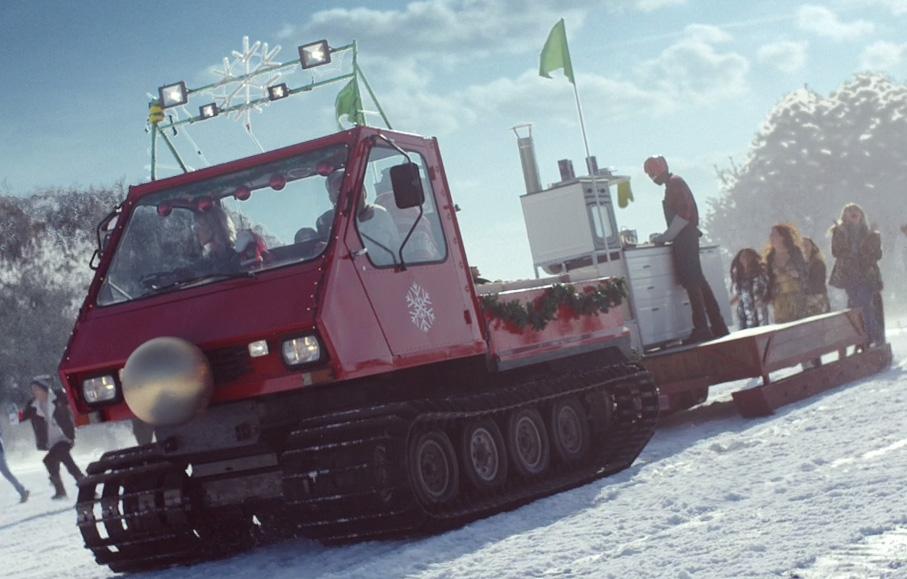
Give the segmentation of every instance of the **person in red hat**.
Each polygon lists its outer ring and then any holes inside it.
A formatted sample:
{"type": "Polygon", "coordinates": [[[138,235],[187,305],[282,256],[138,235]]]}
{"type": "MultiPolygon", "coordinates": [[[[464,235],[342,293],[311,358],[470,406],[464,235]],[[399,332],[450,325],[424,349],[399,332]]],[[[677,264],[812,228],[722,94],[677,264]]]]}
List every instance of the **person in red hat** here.
{"type": "Polygon", "coordinates": [[[653,237],[652,241],[659,245],[671,243],[678,283],[684,287],[688,294],[692,312],[693,331],[684,343],[694,343],[729,334],[715,297],[703,273],[700,261],[699,236],[700,238],[698,209],[690,188],[682,178],[669,172],[667,161],[661,156],[653,156],[645,160],[644,170],[654,183],[666,186],[663,206],[667,227],[666,231],[653,237]]]}

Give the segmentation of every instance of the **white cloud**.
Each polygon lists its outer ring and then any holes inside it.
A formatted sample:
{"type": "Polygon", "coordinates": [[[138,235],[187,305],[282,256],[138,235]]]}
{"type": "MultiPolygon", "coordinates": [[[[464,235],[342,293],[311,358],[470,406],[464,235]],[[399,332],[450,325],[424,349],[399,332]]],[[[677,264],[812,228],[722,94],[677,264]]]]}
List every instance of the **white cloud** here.
{"type": "Polygon", "coordinates": [[[907,14],[907,0],[846,0],[847,4],[857,8],[881,8],[886,10],[897,16],[907,14]]]}
{"type": "MultiPolygon", "coordinates": [[[[286,38],[299,34],[295,40],[325,36],[337,45],[357,37],[370,80],[379,79],[382,103],[396,126],[427,133],[448,134],[488,118],[514,123],[513,110],[528,118],[554,118],[557,122],[576,123],[576,116],[571,85],[562,79],[541,79],[532,68],[519,75],[494,79],[445,93],[438,88],[440,75],[456,74],[461,66],[489,54],[536,53],[551,27],[561,15],[566,16],[569,34],[581,26],[593,4],[586,4],[583,9],[572,9],[569,0],[427,0],[410,3],[399,9],[334,8],[316,13],[297,29],[287,26],[282,32],[286,38]]],[[[708,104],[746,94],[749,62],[729,46],[735,40],[725,29],[695,23],[683,29],[659,55],[635,66],[623,77],[578,72],[578,82],[588,117],[599,120],[671,113],[683,107],[708,104]]]]}
{"type": "MultiPolygon", "coordinates": [[[[489,114],[517,111],[530,118],[552,118],[565,123],[574,123],[576,118],[572,84],[562,79],[546,79],[539,77],[536,70],[528,70],[515,79],[503,78],[481,85],[474,85],[455,97],[477,112],[475,118],[482,118],[489,114]]],[[[587,116],[598,118],[623,117],[643,111],[659,113],[669,111],[673,106],[669,96],[637,85],[632,82],[591,74],[579,74],[577,81],[587,116]]]]}
{"type": "Polygon", "coordinates": [[[281,27],[276,34],[276,38],[283,40],[292,39],[296,34],[297,28],[293,25],[288,23],[284,23],[281,27]]]}
{"type": "MultiPolygon", "coordinates": [[[[640,64],[632,78],[614,78],[596,74],[578,73],[577,79],[587,116],[599,119],[625,118],[635,115],[661,115],[671,113],[685,106],[709,104],[746,94],[749,61],[736,52],[718,49],[716,45],[732,41],[732,37],[721,29],[703,25],[693,25],[686,28],[682,37],[655,58],[640,64]]],[[[575,119],[571,84],[559,78],[554,80],[540,78],[535,70],[528,70],[516,78],[501,78],[485,84],[472,86],[450,97],[462,106],[460,119],[486,118],[516,110],[531,118],[554,118],[560,122],[573,123],[575,119]],[[463,110],[475,111],[470,115],[464,114],[463,110]]]]}
{"type": "Polygon", "coordinates": [[[808,43],[804,41],[799,42],[787,41],[780,41],[761,46],[757,52],[757,57],[760,62],[768,65],[788,74],[794,73],[802,69],[806,65],[807,57],[808,43]]]}
{"type": "Polygon", "coordinates": [[[368,7],[333,8],[316,12],[300,31],[300,35],[331,38],[336,43],[344,43],[355,39],[372,54],[387,56],[410,56],[421,59],[433,59],[442,56],[448,60],[461,61],[496,53],[517,53],[539,49],[551,27],[562,17],[566,20],[569,34],[581,28],[592,5],[576,8],[566,0],[426,0],[419,2],[410,2],[400,9],[376,9],[368,7]]]}
{"type": "Polygon", "coordinates": [[[904,63],[907,58],[907,44],[899,44],[883,41],[878,41],[871,44],[864,49],[861,55],[860,62],[860,68],[866,70],[891,72],[897,69],[904,63]]]}
{"type": "Polygon", "coordinates": [[[642,85],[655,88],[673,98],[697,104],[705,104],[739,96],[748,90],[747,76],[749,69],[749,61],[739,53],[719,50],[715,45],[729,42],[733,39],[728,33],[716,27],[701,25],[690,25],[685,30],[685,36],[666,49],[657,57],[640,65],[642,85]]]}
{"type": "Polygon", "coordinates": [[[681,5],[686,5],[686,0],[636,0],[635,5],[640,11],[647,12],[652,12],[667,7],[681,5]]]}
{"type": "Polygon", "coordinates": [[[702,42],[710,44],[722,44],[732,42],[733,36],[724,29],[720,27],[712,25],[694,23],[685,27],[680,37],[690,40],[702,42]]]}
{"type": "Polygon", "coordinates": [[[873,33],[876,26],[871,22],[862,19],[849,22],[843,22],[837,14],[824,6],[816,5],[803,5],[798,11],[798,26],[802,30],[837,41],[849,41],[858,39],[873,33]]]}

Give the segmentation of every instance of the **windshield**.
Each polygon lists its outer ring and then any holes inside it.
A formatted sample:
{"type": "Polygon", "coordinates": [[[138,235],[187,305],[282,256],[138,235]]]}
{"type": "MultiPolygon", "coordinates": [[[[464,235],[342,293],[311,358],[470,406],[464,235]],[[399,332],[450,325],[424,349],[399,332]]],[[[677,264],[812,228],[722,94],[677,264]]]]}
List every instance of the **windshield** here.
{"type": "Polygon", "coordinates": [[[338,145],[193,184],[149,195],[141,199],[131,214],[98,296],[98,305],[107,305],[235,277],[253,277],[260,271],[316,258],[324,252],[330,239],[335,205],[346,165],[348,150],[347,145],[338,145]]]}

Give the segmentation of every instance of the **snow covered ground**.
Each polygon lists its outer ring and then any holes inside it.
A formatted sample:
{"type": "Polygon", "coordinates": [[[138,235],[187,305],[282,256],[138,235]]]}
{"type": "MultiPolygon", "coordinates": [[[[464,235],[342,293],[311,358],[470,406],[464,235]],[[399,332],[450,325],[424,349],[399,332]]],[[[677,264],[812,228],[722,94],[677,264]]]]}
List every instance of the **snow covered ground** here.
{"type": "MultiPolygon", "coordinates": [[[[437,536],[407,541],[381,542],[330,548],[305,540],[289,541],[226,560],[151,574],[160,578],[195,577],[548,577],[907,577],[907,361],[907,329],[891,330],[896,362],[889,372],[788,407],[768,419],[748,420],[738,417],[728,402],[732,384],[713,390],[712,401],[702,407],[667,419],[635,465],[622,473],[437,536]]],[[[111,575],[82,547],[71,503],[54,503],[37,452],[23,457],[14,457],[12,468],[32,490],[32,498],[22,506],[4,480],[0,482],[0,572],[4,577],[99,577],[111,575]]],[[[92,458],[83,454],[77,458],[84,466],[92,458]]]]}

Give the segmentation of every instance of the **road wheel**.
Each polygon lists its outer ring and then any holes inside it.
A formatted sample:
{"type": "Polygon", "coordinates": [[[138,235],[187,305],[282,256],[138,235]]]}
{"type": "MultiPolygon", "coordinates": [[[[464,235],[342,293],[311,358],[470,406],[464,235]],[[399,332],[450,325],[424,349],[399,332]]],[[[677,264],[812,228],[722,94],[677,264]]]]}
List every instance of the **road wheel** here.
{"type": "Polygon", "coordinates": [[[459,475],[455,452],[448,436],[440,430],[432,430],[416,435],[410,445],[409,452],[409,471],[414,491],[418,499],[425,505],[439,505],[453,500],[459,492],[459,475]]]}
{"type": "Polygon", "coordinates": [[[565,462],[575,462],[581,460],[587,453],[590,445],[589,440],[589,429],[585,411],[577,398],[569,397],[554,402],[551,409],[551,426],[553,446],[558,457],[565,462]]]}
{"type": "Polygon", "coordinates": [[[507,439],[507,445],[515,470],[521,475],[527,477],[536,476],[546,471],[550,462],[550,448],[548,434],[541,416],[535,408],[523,408],[513,411],[508,420],[507,439]]]}
{"type": "Polygon", "coordinates": [[[463,429],[462,438],[462,452],[464,475],[477,490],[489,490],[500,487],[507,479],[507,455],[503,437],[496,423],[490,418],[469,421],[463,429]]]}

